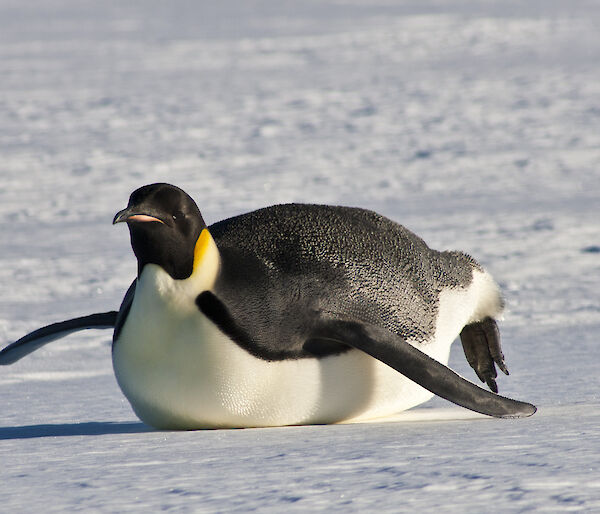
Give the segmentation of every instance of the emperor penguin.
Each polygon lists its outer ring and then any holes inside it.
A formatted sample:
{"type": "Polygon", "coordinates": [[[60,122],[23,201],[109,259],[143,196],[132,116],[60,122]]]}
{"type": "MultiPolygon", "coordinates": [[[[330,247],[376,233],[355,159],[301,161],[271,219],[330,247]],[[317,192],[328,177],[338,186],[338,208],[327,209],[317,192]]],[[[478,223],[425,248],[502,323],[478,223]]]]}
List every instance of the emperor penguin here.
{"type": "Polygon", "coordinates": [[[301,204],[274,205],[207,226],[194,200],[180,188],[159,182],[133,191],[126,208],[116,214],[112,223],[126,223],[137,262],[137,276],[129,288],[119,310],[89,315],[40,328],[0,351],[0,364],[10,364],[44,344],[75,331],[90,328],[113,328],[112,360],[117,382],[140,420],[158,429],[185,429],[323,424],[385,417],[420,404],[436,394],[466,408],[495,417],[525,417],[537,411],[533,405],[497,395],[496,367],[507,374],[496,321],[503,309],[503,300],[495,280],[472,258],[462,252],[433,250],[406,228],[374,212],[358,208],[301,204]],[[462,378],[447,367],[450,346],[460,335],[466,359],[492,393],[462,378]]]}

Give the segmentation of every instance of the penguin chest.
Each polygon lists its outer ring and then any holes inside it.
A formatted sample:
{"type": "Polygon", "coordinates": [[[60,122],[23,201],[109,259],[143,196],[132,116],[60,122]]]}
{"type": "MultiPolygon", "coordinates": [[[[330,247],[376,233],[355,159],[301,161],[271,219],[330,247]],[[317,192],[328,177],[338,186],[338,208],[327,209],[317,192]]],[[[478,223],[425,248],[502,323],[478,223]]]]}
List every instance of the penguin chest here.
{"type": "Polygon", "coordinates": [[[215,327],[198,309],[195,304],[197,289],[183,281],[174,281],[159,266],[147,265],[137,283],[135,296],[126,320],[113,347],[113,366],[118,383],[137,415],[150,425],[162,428],[194,428],[201,424],[205,426],[217,426],[227,419],[226,412],[241,408],[231,404],[243,402],[244,395],[238,393],[244,390],[244,364],[240,359],[241,350],[215,327]]]}

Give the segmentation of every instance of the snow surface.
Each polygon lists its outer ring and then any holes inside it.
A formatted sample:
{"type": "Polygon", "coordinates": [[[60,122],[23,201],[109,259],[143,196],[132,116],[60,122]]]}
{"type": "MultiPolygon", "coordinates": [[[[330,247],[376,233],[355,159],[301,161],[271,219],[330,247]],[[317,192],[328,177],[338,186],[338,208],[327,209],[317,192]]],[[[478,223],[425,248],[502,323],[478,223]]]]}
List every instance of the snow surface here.
{"type": "MultiPolygon", "coordinates": [[[[0,510],[11,512],[92,510],[105,511],[386,511],[600,511],[600,410],[597,344],[600,327],[600,3],[582,0],[533,2],[341,0],[162,1],[0,0],[0,341],[9,342],[46,323],[116,307],[136,270],[125,227],[111,227],[111,218],[138,185],[160,180],[176,183],[196,198],[208,223],[267,204],[295,201],[343,204],[373,208],[418,232],[432,247],[462,249],[472,254],[492,272],[505,292],[508,308],[501,330],[511,376],[499,378],[501,393],[538,404],[539,413],[525,420],[484,419],[438,399],[385,423],[189,432],[154,432],[136,419],[111,374],[109,331],[81,333],[50,345],[0,372],[0,510]]],[[[451,354],[451,367],[475,380],[457,344],[451,354]]]]}

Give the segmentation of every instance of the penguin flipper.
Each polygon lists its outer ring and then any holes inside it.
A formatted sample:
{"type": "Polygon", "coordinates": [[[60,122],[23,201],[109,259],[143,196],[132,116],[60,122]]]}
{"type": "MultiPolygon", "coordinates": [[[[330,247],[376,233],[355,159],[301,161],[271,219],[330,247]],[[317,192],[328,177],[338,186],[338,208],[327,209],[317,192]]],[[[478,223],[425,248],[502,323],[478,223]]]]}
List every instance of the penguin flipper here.
{"type": "Polygon", "coordinates": [[[124,325],[130,310],[135,295],[137,280],[133,280],[126,293],[123,299],[118,312],[116,318],[114,326],[115,328],[113,334],[113,344],[117,339],[124,325]]]}
{"type": "Polygon", "coordinates": [[[433,359],[408,343],[403,339],[384,328],[373,325],[341,320],[327,320],[319,323],[312,335],[311,340],[331,340],[344,343],[362,351],[383,362],[426,389],[456,404],[479,413],[502,418],[513,418],[533,416],[537,409],[531,404],[507,398],[485,390],[466,380],[444,365],[433,359]]]}
{"type": "Polygon", "coordinates": [[[8,365],[17,361],[48,343],[68,335],[74,332],[87,329],[102,329],[113,328],[116,323],[118,314],[115,310],[102,313],[98,313],[54,323],[36,330],[24,336],[15,342],[0,350],[0,365],[8,365]]]}

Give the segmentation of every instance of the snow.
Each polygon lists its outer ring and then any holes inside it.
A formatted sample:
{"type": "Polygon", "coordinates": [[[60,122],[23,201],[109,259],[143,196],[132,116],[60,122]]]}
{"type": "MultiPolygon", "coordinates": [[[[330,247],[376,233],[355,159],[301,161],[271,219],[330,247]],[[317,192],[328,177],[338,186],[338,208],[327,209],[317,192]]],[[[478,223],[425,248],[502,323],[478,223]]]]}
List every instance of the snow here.
{"type": "MultiPolygon", "coordinates": [[[[508,308],[501,328],[510,376],[499,379],[501,393],[537,404],[539,413],[523,421],[484,419],[438,399],[394,419],[366,424],[188,432],[155,432],[138,421],[116,385],[110,362],[109,332],[83,332],[52,344],[0,372],[0,505],[9,512],[84,510],[115,511],[177,510],[182,511],[433,511],[600,511],[600,458],[597,334],[600,329],[600,131],[599,4],[588,0],[498,3],[481,0],[402,2],[356,0],[213,2],[138,2],[54,0],[27,2],[0,0],[0,283],[0,341],[9,342],[42,324],[117,307],[136,270],[125,227],[111,227],[111,218],[137,186],[162,179],[180,185],[196,198],[208,223],[272,203],[299,201],[371,207],[413,229],[433,247],[467,250],[491,271],[505,292],[508,308]]],[[[475,380],[457,344],[449,362],[459,373],[475,380]]]]}

